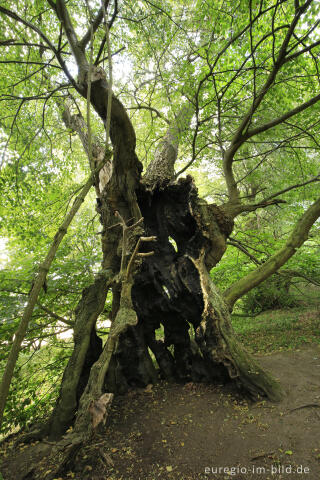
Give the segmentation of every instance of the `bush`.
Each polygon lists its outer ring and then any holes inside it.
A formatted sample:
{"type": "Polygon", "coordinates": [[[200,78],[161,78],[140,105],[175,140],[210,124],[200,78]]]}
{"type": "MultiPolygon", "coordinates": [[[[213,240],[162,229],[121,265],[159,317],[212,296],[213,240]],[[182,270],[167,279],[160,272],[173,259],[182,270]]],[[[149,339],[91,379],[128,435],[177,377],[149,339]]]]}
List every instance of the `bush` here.
{"type": "MultiPolygon", "coordinates": [[[[57,346],[47,345],[41,348],[37,351],[29,352],[26,351],[21,354],[19,360],[11,385],[6,405],[2,427],[2,433],[7,434],[21,428],[27,428],[33,423],[40,420],[48,415],[54,406],[59,392],[59,388],[64,368],[71,352],[67,342],[60,342],[65,348],[60,348],[57,346]]],[[[1,369],[5,367],[3,363],[0,367],[0,373],[2,374],[1,369]]]]}
{"type": "Polygon", "coordinates": [[[242,300],[242,307],[245,313],[256,313],[272,309],[288,308],[296,306],[297,302],[290,292],[290,279],[278,275],[274,275],[265,281],[260,285],[249,292],[242,300]]]}

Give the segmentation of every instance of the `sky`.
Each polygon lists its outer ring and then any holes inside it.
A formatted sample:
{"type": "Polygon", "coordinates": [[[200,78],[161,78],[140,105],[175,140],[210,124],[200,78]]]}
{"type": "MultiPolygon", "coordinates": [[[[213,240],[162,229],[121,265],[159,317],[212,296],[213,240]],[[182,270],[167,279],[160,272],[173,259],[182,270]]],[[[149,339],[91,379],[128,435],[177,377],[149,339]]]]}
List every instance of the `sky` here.
{"type": "Polygon", "coordinates": [[[0,237],[0,268],[4,268],[9,258],[6,252],[7,239],[3,238],[0,237]]]}

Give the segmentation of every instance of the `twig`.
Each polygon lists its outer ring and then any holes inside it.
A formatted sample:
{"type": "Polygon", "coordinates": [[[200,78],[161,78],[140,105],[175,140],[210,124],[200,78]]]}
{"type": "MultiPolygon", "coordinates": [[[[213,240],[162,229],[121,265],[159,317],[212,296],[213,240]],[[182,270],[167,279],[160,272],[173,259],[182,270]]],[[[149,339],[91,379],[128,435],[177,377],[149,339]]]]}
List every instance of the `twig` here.
{"type": "Polygon", "coordinates": [[[274,451],[270,451],[272,452],[263,453],[258,455],[251,458],[250,461],[253,461],[258,459],[263,458],[267,456],[270,456],[276,452],[274,451]]]}
{"type": "Polygon", "coordinates": [[[309,403],[311,404],[307,404],[299,406],[289,410],[286,414],[288,414],[295,411],[306,408],[320,408],[320,404],[314,403],[309,403]]]}
{"type": "Polygon", "coordinates": [[[154,252],[153,251],[145,253],[141,253],[139,254],[138,252],[141,242],[147,242],[156,241],[158,237],[152,236],[150,237],[140,237],[138,240],[135,248],[128,264],[126,274],[126,279],[128,279],[130,275],[133,263],[137,255],[141,256],[150,256],[154,254],[154,252]]]}

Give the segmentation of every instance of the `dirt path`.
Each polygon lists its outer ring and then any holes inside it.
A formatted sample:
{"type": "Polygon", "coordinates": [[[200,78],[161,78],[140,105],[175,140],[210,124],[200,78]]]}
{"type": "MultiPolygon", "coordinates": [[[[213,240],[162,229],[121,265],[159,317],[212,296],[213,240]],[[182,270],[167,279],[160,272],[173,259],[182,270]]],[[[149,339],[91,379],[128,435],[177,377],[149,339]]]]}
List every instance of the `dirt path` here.
{"type": "MultiPolygon", "coordinates": [[[[145,480],[238,479],[299,479],[320,480],[320,345],[315,345],[293,352],[284,352],[258,357],[262,365],[270,370],[278,377],[285,389],[287,396],[281,404],[272,404],[264,401],[257,404],[250,404],[229,388],[197,384],[177,385],[159,384],[148,391],[134,392],[115,400],[109,419],[106,433],[99,436],[77,462],[74,469],[59,479],[96,480],[145,480]]],[[[21,451],[7,451],[1,470],[5,480],[19,480],[28,458],[33,453],[29,447],[21,451]]],[[[34,445],[34,457],[43,444],[34,445]]]]}

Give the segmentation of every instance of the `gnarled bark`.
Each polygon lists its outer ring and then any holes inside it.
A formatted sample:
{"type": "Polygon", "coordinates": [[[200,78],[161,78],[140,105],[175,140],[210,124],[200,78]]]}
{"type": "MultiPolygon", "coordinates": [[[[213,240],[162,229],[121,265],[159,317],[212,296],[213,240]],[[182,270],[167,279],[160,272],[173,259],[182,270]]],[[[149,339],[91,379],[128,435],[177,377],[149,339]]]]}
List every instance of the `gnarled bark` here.
{"type": "MultiPolygon", "coordinates": [[[[102,266],[109,278],[116,278],[132,254],[134,243],[125,244],[118,218],[122,218],[126,224],[135,223],[143,217],[144,234],[158,239],[153,245],[143,244],[143,252],[147,255],[153,251],[154,255],[145,257],[137,274],[118,286],[114,304],[113,321],[109,337],[101,354],[88,373],[87,364],[85,375],[89,378],[81,400],[75,428],[82,433],[90,424],[89,406],[97,400],[104,388],[115,391],[125,391],[128,387],[136,385],[142,386],[157,379],[150,357],[149,348],[154,354],[163,377],[183,381],[191,379],[197,381],[234,380],[254,396],[266,395],[274,399],[281,398],[280,388],[274,380],[260,369],[236,341],[230,323],[228,308],[210,280],[209,271],[221,258],[226,248],[226,239],[232,230],[233,222],[222,207],[201,203],[191,177],[176,182],[172,181],[180,134],[189,126],[192,111],[182,112],[168,130],[142,183],[140,177],[142,168],[135,153],[135,132],[121,101],[112,95],[110,136],[113,147],[113,159],[105,181],[96,186],[98,201],[97,209],[103,227],[102,238],[103,261],[102,266]],[[164,340],[156,339],[156,331],[162,325],[164,330],[164,340]],[[194,339],[189,330],[195,331],[194,339]]],[[[88,64],[81,43],[77,39],[65,3],[59,0],[57,4],[57,13],[64,26],[79,67],[78,91],[86,98],[88,83],[88,64]]],[[[92,72],[90,100],[101,119],[107,121],[109,86],[102,68],[94,68],[92,72]]],[[[66,410],[61,409],[62,417],[55,413],[56,423],[51,423],[51,434],[62,433],[75,410],[75,394],[66,410]]],[[[90,352],[90,338],[94,323],[93,319],[89,333],[81,335],[82,355],[77,364],[78,372],[83,370],[85,358],[96,358],[97,352],[90,352]]],[[[60,392],[68,399],[69,387],[65,375],[60,392]]],[[[82,388],[79,374],[74,382],[75,390],[82,388]]],[[[100,311],[96,308],[95,319],[100,311]]]]}
{"type": "Polygon", "coordinates": [[[143,360],[147,355],[147,346],[153,352],[163,377],[169,380],[188,381],[234,381],[253,397],[265,396],[278,401],[282,394],[281,389],[276,381],[259,367],[253,359],[238,343],[231,326],[228,307],[210,279],[209,270],[221,259],[226,247],[226,240],[232,229],[233,223],[221,208],[204,204],[199,199],[191,177],[151,191],[142,187],[138,193],[138,200],[144,219],[144,227],[148,235],[157,236],[157,241],[152,246],[155,255],[145,258],[141,268],[135,277],[132,293],[133,304],[139,319],[138,326],[120,336],[119,343],[113,359],[113,369],[117,371],[117,381],[106,383],[108,389],[120,392],[131,386],[143,386],[152,381],[152,377],[144,377],[143,360]],[[162,326],[164,331],[164,340],[156,339],[156,331],[162,326]],[[133,354],[141,348],[144,344],[145,356],[139,357],[133,354]],[[121,351],[126,351],[126,355],[121,355],[121,351]],[[195,332],[194,339],[190,330],[195,332]]]}
{"type": "Polygon", "coordinates": [[[94,329],[96,321],[99,315],[103,310],[108,290],[106,277],[102,274],[96,278],[94,283],[83,291],[82,297],[75,311],[76,315],[74,331],[74,348],[70,359],[64,372],[59,397],[48,426],[51,437],[58,437],[63,434],[73,421],[77,408],[80,395],[85,387],[88,379],[90,368],[99,355],[99,346],[97,351],[96,347],[99,343],[93,341],[90,346],[90,340],[95,334],[94,329]]]}

